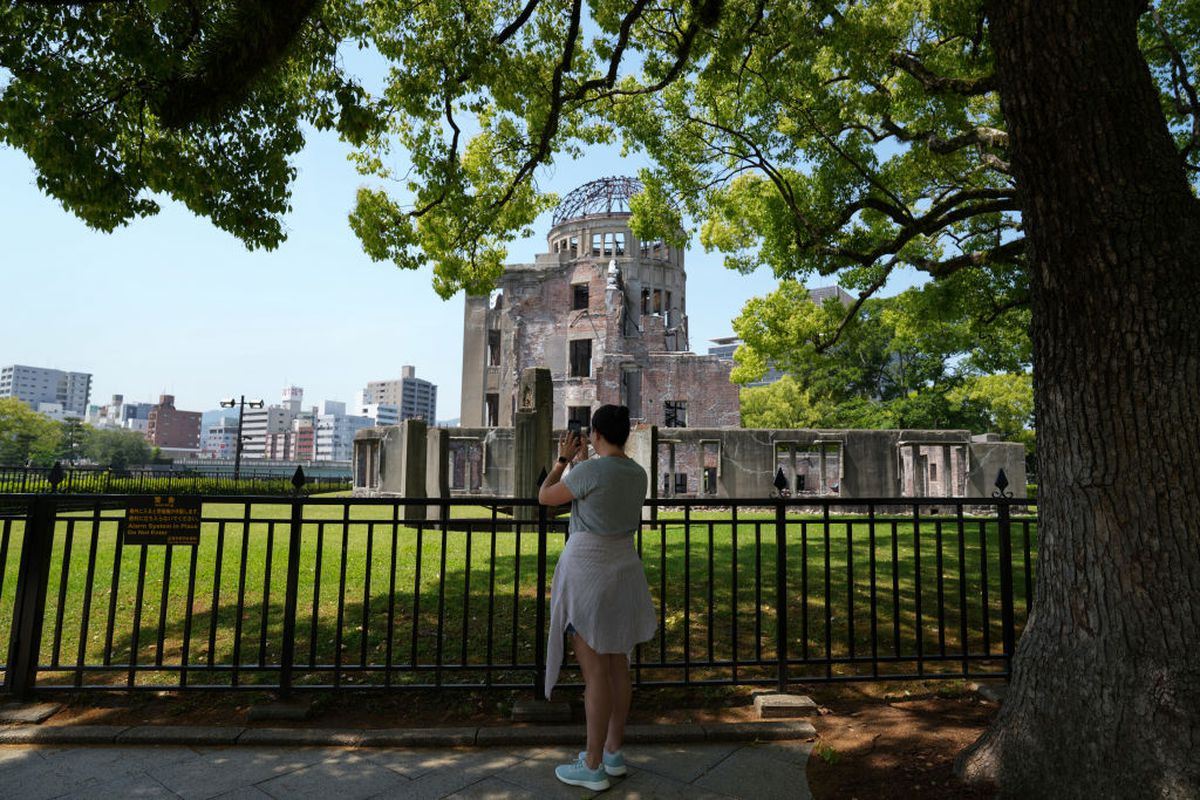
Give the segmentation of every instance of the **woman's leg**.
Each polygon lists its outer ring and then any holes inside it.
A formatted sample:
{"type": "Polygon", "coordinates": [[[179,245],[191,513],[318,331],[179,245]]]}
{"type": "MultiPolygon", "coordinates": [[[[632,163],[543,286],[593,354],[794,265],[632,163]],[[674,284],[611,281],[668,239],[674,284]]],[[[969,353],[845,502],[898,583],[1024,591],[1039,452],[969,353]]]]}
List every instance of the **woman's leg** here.
{"type": "Polygon", "coordinates": [[[585,684],[585,707],[587,731],[587,764],[590,769],[600,768],[602,756],[601,750],[604,745],[614,710],[612,685],[609,670],[608,656],[597,654],[578,633],[573,638],[574,651],[581,668],[585,684]]]}
{"type": "Polygon", "coordinates": [[[611,713],[606,731],[605,748],[609,753],[617,753],[622,747],[626,722],[631,704],[631,681],[628,660],[624,654],[606,654],[600,657],[608,661],[608,674],[611,696],[611,713]]]}

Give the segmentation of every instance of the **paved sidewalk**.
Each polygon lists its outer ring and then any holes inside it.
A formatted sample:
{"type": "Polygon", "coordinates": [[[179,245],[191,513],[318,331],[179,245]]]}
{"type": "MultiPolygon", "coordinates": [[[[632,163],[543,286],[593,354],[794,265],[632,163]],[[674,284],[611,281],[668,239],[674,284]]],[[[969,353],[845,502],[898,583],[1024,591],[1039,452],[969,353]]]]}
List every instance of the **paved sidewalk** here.
{"type": "MultiPolygon", "coordinates": [[[[110,744],[80,745],[17,744],[0,746],[0,797],[27,800],[130,798],[257,800],[356,800],[368,798],[462,798],[588,798],[598,794],[560,784],[553,775],[553,766],[573,759],[580,748],[560,745],[440,748],[265,746],[242,744],[223,746],[110,744]]],[[[764,742],[739,741],[638,744],[627,745],[628,775],[616,779],[602,798],[737,798],[810,800],[804,769],[812,745],[799,739],[764,742]]]]}

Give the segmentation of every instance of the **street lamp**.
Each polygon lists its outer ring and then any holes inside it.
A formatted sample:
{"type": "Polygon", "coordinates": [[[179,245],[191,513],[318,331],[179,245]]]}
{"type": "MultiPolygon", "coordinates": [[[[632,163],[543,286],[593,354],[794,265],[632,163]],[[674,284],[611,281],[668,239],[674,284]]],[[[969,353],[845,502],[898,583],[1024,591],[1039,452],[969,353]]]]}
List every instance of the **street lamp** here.
{"type": "Polygon", "coordinates": [[[257,410],[265,405],[262,399],[247,401],[242,394],[238,401],[231,397],[219,401],[222,408],[232,408],[236,406],[239,408],[237,435],[235,450],[234,479],[236,483],[240,478],[240,466],[243,444],[242,432],[244,409],[247,405],[257,410]]]}

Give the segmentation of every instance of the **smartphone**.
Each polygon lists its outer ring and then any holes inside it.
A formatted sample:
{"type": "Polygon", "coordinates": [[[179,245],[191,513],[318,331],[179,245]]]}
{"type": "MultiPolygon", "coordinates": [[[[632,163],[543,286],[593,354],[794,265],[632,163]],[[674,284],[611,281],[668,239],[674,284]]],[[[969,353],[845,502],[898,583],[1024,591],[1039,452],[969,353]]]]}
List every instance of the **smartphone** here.
{"type": "Polygon", "coordinates": [[[581,423],[577,420],[570,420],[568,423],[568,431],[571,436],[581,438],[581,423]]]}

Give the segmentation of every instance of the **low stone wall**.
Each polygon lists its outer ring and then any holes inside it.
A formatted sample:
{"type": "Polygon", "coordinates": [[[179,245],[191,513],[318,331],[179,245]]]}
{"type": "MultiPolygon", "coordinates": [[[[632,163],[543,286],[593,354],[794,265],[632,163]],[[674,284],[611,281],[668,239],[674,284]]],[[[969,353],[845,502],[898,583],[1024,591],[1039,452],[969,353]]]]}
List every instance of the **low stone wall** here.
{"type": "MultiPolygon", "coordinates": [[[[992,440],[990,436],[974,437],[967,431],[903,430],[672,428],[641,426],[633,431],[626,451],[648,471],[651,498],[700,497],[750,499],[772,497],[780,475],[790,496],[865,498],[944,497],[990,497],[999,471],[1003,468],[1014,496],[1025,497],[1024,445],[992,440]]],[[[407,421],[404,426],[359,430],[355,442],[355,495],[415,497],[477,496],[512,496],[518,459],[513,428],[419,428],[407,421]],[[446,448],[442,456],[429,447],[446,448]]],[[[557,430],[534,473],[553,464],[554,445],[563,431],[557,430]]]]}

